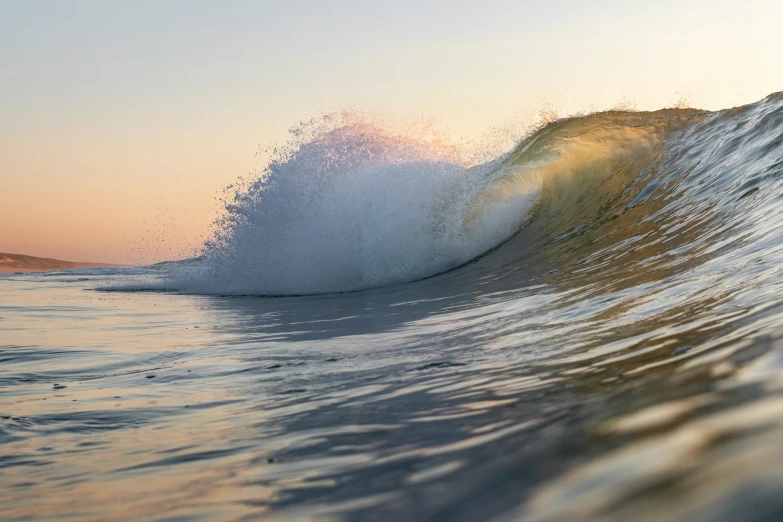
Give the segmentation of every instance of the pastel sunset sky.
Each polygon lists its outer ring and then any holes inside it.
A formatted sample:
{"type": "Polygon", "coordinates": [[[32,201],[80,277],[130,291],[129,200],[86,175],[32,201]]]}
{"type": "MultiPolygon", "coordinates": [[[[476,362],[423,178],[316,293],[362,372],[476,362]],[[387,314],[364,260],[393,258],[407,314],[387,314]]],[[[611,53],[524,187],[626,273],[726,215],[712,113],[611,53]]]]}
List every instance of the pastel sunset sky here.
{"type": "Polygon", "coordinates": [[[284,141],[291,125],[325,112],[355,108],[413,117],[431,115],[446,132],[480,141],[490,129],[513,121],[532,120],[544,106],[564,113],[605,109],[630,101],[640,110],[672,106],[683,97],[695,107],[718,109],[752,102],[783,88],[783,2],[772,0],[545,1],[298,1],[180,0],[86,1],[0,0],[0,252],[90,261],[145,263],[188,256],[204,240],[219,208],[215,198],[238,177],[263,167],[257,148],[284,141]]]}

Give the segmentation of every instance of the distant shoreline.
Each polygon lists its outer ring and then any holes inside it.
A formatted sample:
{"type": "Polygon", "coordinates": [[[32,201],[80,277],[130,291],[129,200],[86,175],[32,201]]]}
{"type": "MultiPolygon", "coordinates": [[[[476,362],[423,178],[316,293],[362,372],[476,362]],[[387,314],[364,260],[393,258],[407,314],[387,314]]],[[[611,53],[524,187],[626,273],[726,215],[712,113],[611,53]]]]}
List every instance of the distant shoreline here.
{"type": "Polygon", "coordinates": [[[0,253],[0,273],[28,273],[67,270],[97,268],[120,268],[128,265],[87,262],[77,262],[60,260],[48,258],[43,258],[18,254],[0,253]]]}

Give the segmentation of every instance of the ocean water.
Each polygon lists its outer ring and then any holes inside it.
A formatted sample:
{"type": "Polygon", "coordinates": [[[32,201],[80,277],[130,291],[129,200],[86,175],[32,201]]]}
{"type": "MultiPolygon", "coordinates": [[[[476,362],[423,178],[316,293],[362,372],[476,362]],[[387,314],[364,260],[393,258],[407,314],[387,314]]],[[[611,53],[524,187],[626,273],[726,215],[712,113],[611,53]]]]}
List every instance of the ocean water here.
{"type": "Polygon", "coordinates": [[[758,521],[783,519],[783,95],[778,93],[752,105],[718,112],[673,109],[651,113],[610,112],[553,122],[524,139],[513,151],[485,164],[468,165],[450,147],[428,136],[410,137],[345,118],[303,130],[263,173],[230,196],[215,237],[196,259],[135,269],[100,269],[0,276],[0,520],[517,520],[758,521]]]}

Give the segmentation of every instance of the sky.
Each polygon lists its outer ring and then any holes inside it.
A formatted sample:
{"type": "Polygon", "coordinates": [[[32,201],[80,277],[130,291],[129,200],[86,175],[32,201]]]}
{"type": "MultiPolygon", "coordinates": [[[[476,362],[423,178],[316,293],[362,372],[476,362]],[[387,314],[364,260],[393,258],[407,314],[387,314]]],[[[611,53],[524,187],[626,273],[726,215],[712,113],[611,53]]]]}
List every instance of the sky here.
{"type": "Polygon", "coordinates": [[[312,1],[168,0],[86,1],[0,0],[0,251],[71,260],[140,264],[187,256],[203,242],[218,211],[222,188],[264,166],[256,151],[286,140],[287,130],[300,121],[344,108],[383,112],[404,118],[433,117],[444,131],[479,142],[496,128],[532,120],[542,109],[555,109],[559,114],[607,109],[627,102],[642,110],[673,106],[681,99],[698,108],[720,109],[752,102],[783,88],[783,2],[776,0],[538,1],[312,1]]]}

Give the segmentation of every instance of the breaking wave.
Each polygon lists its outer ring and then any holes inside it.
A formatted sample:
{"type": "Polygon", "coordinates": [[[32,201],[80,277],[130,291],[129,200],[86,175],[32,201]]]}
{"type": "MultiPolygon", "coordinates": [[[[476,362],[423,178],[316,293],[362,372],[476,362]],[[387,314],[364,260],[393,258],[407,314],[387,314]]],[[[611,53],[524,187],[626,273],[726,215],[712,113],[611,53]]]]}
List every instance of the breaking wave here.
{"type": "Polygon", "coordinates": [[[551,234],[543,244],[553,245],[563,225],[582,230],[603,207],[632,192],[635,198],[626,202],[629,209],[643,200],[663,198],[682,212],[699,212],[699,208],[720,206],[719,200],[731,186],[744,194],[776,174],[764,168],[780,169],[781,96],[773,95],[754,105],[714,113],[689,109],[670,109],[654,112],[607,112],[553,122],[532,133],[510,152],[490,162],[471,166],[456,148],[430,131],[404,132],[348,114],[329,117],[294,128],[292,141],[276,154],[257,179],[233,188],[213,239],[206,244],[198,260],[172,268],[164,284],[168,289],[196,293],[274,295],[312,294],[359,290],[413,281],[454,269],[494,249],[535,221],[551,234]],[[725,169],[747,154],[763,154],[752,161],[760,170],[725,169]],[[684,189],[705,184],[713,189],[705,193],[698,189],[684,189]]]}

